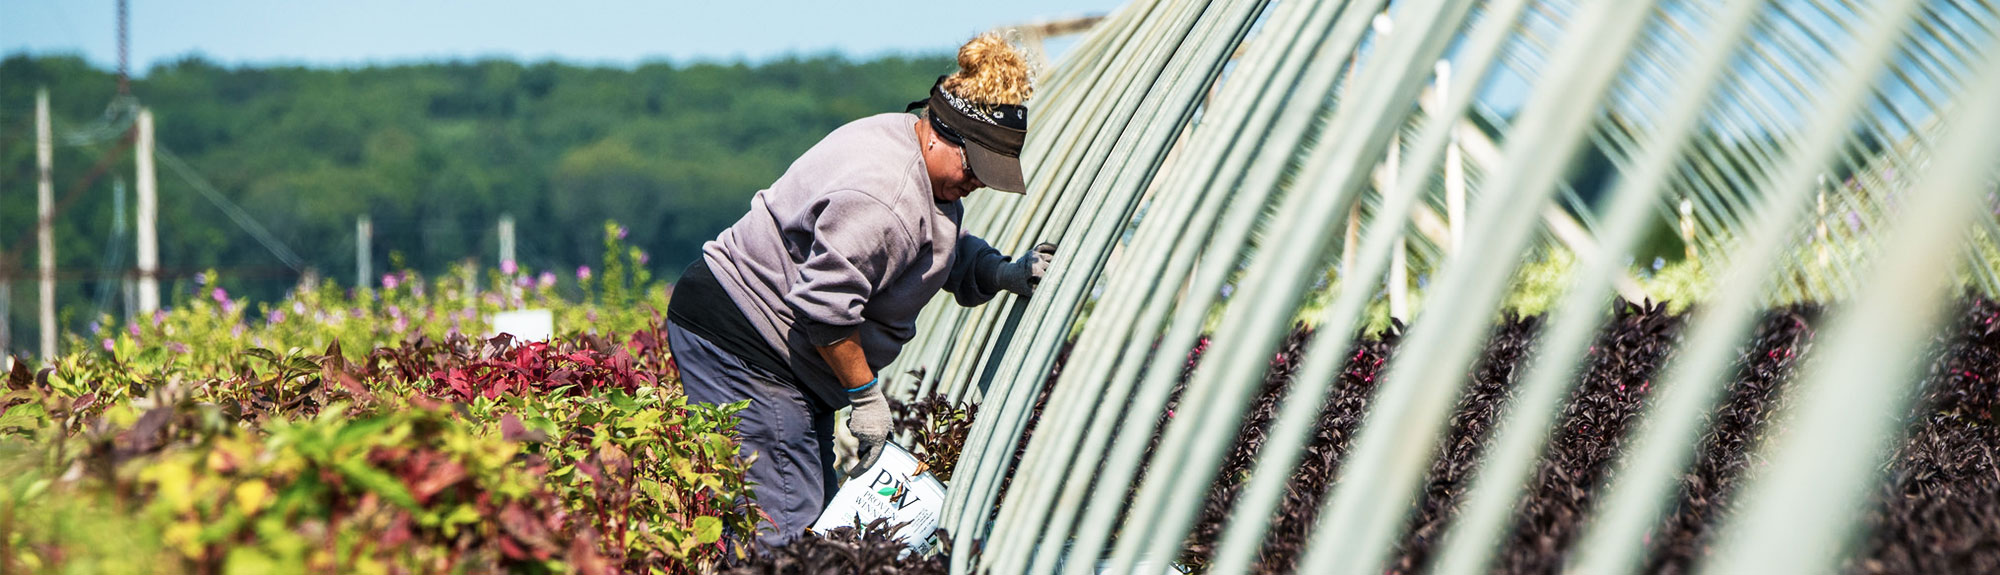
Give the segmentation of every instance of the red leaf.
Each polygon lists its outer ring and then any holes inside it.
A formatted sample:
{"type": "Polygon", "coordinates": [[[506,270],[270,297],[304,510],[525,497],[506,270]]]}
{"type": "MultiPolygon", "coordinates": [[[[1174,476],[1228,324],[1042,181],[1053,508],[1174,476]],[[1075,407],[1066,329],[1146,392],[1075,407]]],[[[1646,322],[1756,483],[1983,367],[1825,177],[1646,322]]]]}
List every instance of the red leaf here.
{"type": "Polygon", "coordinates": [[[547,434],[539,430],[528,430],[515,414],[505,414],[501,419],[502,436],[504,440],[516,442],[542,442],[548,439],[547,434]]]}
{"type": "Polygon", "coordinates": [[[578,575],[611,575],[617,572],[612,565],[600,554],[594,542],[601,539],[593,528],[585,527],[571,540],[567,560],[578,575]]]}
{"type": "Polygon", "coordinates": [[[414,497],[421,503],[428,504],[431,497],[445,489],[465,479],[468,474],[462,465],[452,461],[443,461],[438,464],[430,466],[423,476],[411,484],[411,491],[414,497]]]}
{"type": "Polygon", "coordinates": [[[413,538],[410,522],[410,518],[408,512],[397,512],[388,527],[384,531],[379,541],[380,545],[385,548],[393,548],[413,538]]]}
{"type": "MultiPolygon", "coordinates": [[[[510,503],[498,514],[501,528],[514,540],[527,546],[529,551],[535,559],[547,559],[560,549],[551,539],[547,527],[540,521],[517,503],[510,503]]],[[[503,545],[509,538],[502,538],[503,545]]]]}

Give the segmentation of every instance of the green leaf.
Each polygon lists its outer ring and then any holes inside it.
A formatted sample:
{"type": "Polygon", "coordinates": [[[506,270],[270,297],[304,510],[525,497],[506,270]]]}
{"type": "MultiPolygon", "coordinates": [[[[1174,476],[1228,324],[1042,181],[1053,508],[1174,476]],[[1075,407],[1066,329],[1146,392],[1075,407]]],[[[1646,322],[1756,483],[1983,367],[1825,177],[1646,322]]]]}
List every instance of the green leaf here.
{"type": "Polygon", "coordinates": [[[392,421],[387,418],[373,418],[352,423],[342,428],[336,435],[334,439],[336,445],[341,446],[375,436],[391,425],[392,421]]]}
{"type": "Polygon", "coordinates": [[[242,351],[243,355],[261,359],[274,365],[281,365],[280,360],[276,354],[269,350],[261,348],[251,348],[242,351]]]}
{"type": "Polygon", "coordinates": [[[223,571],[224,575],[243,575],[273,573],[284,571],[277,560],[253,547],[239,546],[230,549],[225,558],[225,565],[223,571]]]}
{"type": "Polygon", "coordinates": [[[393,504],[411,511],[418,511],[420,507],[405,485],[395,477],[381,470],[368,466],[365,460],[356,458],[344,461],[337,466],[342,475],[359,485],[365,490],[376,494],[393,504]]]}
{"type": "Polygon", "coordinates": [[[695,539],[702,544],[714,543],[720,539],[722,532],[722,523],[720,519],[710,516],[702,516],[695,519],[693,523],[695,539]]]}

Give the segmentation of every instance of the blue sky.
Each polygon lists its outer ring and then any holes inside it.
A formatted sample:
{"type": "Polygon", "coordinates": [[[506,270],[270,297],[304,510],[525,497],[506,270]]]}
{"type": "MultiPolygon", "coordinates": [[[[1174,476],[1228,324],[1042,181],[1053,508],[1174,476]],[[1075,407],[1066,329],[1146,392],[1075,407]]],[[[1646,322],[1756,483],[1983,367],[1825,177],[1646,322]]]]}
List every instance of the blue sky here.
{"type": "MultiPolygon", "coordinates": [[[[1022,0],[1003,2],[764,0],[695,1],[589,0],[568,2],[540,0],[132,0],[133,72],[194,53],[227,64],[292,64],[347,66],[427,60],[497,57],[525,60],[553,59],[584,64],[629,65],[648,60],[756,61],[793,54],[813,55],[835,52],[858,58],[897,53],[936,53],[948,51],[978,32],[1004,25],[1112,11],[1124,0],[1022,0]]],[[[115,0],[0,0],[0,53],[78,53],[107,69],[116,63],[115,0]]]]}

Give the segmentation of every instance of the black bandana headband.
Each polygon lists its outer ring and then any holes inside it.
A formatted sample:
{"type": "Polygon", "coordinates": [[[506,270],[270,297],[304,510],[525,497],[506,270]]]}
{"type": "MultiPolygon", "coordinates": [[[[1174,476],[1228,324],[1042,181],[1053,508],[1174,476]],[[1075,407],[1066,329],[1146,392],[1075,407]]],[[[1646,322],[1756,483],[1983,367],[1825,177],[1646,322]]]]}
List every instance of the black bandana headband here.
{"type": "Polygon", "coordinates": [[[972,102],[950,93],[942,87],[944,77],[940,76],[928,99],[910,103],[906,111],[927,108],[933,131],[954,144],[966,148],[969,161],[982,182],[993,188],[1018,193],[1025,191],[1018,159],[1025,139],[1027,109],[1023,106],[972,102]]]}

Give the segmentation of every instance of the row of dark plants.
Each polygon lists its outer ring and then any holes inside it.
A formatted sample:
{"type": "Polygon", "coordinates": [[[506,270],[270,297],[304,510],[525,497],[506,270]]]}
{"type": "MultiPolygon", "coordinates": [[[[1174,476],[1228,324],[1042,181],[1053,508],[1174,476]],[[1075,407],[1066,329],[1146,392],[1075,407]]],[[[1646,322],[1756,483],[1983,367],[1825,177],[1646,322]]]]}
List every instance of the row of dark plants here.
{"type": "MultiPolygon", "coordinates": [[[[1908,433],[1869,511],[1866,536],[1846,564],[1851,573],[2000,573],[2000,425],[2000,304],[1969,295],[1932,350],[1930,373],[1908,417],[1908,433]]],[[[1513,524],[1492,568],[1497,573],[1558,573],[1566,563],[1630,439],[1636,419],[1656,393],[1655,383],[1677,347],[1686,316],[1650,302],[1620,305],[1592,345],[1515,512],[1513,524]]],[[[1780,415],[1797,368],[1809,353],[1819,308],[1796,305],[1768,311],[1739,350],[1733,378],[1712,410],[1676,499],[1646,542],[1645,573],[1688,573],[1712,552],[1717,526],[1736,508],[1735,491],[1763,464],[1753,456],[1766,437],[1782,429],[1780,415]]],[[[1390,573],[1423,573],[1456,514],[1486,446],[1532,353],[1541,323],[1538,317],[1505,317],[1496,325],[1439,442],[1417,503],[1388,567],[1390,573]]],[[[1352,356],[1323,408],[1321,421],[1269,527],[1256,573],[1306,573],[1296,563],[1400,337],[1400,325],[1381,334],[1356,338],[1352,356]]],[[[1251,469],[1314,331],[1300,326],[1281,345],[1184,549],[1180,564],[1201,571],[1227,525],[1228,514],[1251,469]]],[[[1207,347],[1206,338],[1190,351],[1183,379],[1193,371],[1207,347]]],[[[1173,403],[1160,415],[1163,424],[1171,418],[1173,403]]]]}

